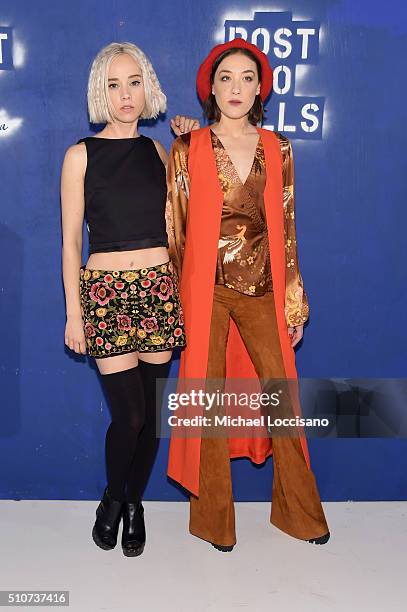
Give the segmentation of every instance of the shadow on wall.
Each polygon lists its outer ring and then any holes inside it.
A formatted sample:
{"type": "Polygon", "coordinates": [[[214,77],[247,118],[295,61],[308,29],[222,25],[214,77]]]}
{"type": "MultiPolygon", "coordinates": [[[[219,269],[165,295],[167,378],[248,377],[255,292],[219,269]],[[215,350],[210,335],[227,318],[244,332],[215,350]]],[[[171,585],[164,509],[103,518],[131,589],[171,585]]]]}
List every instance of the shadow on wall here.
{"type": "Polygon", "coordinates": [[[0,290],[1,294],[0,303],[1,338],[0,361],[0,381],[2,413],[6,415],[2,420],[2,425],[0,429],[0,438],[10,438],[20,429],[21,419],[20,371],[21,363],[21,324],[22,302],[23,256],[23,243],[21,237],[7,226],[0,224],[0,259],[3,263],[0,276],[0,290]],[[5,398],[12,399],[12,404],[4,405],[5,398]]]}
{"type": "Polygon", "coordinates": [[[407,438],[407,418],[405,412],[405,399],[407,395],[407,380],[391,378],[381,379],[309,379],[303,378],[301,382],[301,403],[303,416],[315,418],[327,418],[330,425],[326,428],[319,428],[307,429],[307,437],[339,438],[407,438]]]}

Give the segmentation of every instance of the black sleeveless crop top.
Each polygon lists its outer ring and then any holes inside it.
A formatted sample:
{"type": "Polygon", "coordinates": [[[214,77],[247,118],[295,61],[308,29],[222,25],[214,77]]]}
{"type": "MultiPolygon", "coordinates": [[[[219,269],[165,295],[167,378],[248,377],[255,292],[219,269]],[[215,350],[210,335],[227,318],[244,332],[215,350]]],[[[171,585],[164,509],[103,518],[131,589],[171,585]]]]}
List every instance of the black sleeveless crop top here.
{"type": "Polygon", "coordinates": [[[84,185],[85,213],[89,234],[89,253],[140,249],[161,246],[168,247],[165,219],[166,185],[166,176],[165,167],[151,139],[141,135],[135,138],[113,139],[94,137],[88,137],[77,141],[85,143],[87,151],[87,166],[84,185]]]}

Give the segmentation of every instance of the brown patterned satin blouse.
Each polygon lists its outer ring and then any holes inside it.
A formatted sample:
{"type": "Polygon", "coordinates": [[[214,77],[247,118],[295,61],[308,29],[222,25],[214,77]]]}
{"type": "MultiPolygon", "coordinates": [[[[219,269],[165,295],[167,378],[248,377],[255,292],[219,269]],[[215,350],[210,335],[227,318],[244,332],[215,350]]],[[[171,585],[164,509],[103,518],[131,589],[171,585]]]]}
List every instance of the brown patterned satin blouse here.
{"type": "Polygon", "coordinates": [[[233,164],[220,139],[211,131],[212,144],[215,156],[219,180],[224,194],[217,262],[216,284],[222,284],[247,295],[260,296],[272,288],[268,239],[263,196],[266,179],[266,171],[263,147],[261,139],[259,139],[250,173],[243,184],[233,164]]]}

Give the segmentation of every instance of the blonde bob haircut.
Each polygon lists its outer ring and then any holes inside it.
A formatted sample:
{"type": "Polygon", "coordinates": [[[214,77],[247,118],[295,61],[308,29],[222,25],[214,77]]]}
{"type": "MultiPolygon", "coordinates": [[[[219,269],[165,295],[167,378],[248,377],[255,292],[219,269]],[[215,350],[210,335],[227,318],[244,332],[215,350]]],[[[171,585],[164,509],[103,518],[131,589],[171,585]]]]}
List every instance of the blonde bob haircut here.
{"type": "Polygon", "coordinates": [[[139,65],[142,73],[146,104],[140,117],[146,119],[157,118],[159,114],[165,112],[167,99],[161,88],[159,81],[150,61],[142,51],[134,44],[127,42],[122,43],[112,43],[101,49],[95,58],[92,64],[89,77],[87,94],[89,118],[91,123],[108,123],[115,120],[114,109],[109,97],[108,84],[108,73],[110,65],[114,58],[121,54],[129,54],[139,65]]]}

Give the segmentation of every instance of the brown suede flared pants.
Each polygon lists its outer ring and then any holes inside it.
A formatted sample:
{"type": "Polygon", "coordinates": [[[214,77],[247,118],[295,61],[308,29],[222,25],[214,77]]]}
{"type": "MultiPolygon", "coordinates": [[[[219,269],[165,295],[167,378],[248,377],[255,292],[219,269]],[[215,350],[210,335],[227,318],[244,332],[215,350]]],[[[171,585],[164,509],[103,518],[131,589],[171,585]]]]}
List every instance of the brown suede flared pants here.
{"type": "MultiPolygon", "coordinates": [[[[269,292],[260,297],[247,296],[221,285],[215,285],[207,373],[207,379],[224,379],[226,374],[226,347],[231,317],[236,324],[255,368],[259,379],[285,379],[285,374],[279,339],[273,294],[269,292]]],[[[296,538],[306,540],[324,535],[329,531],[322,507],[314,475],[307,465],[298,435],[272,437],[274,475],[272,490],[272,500],[270,521],[281,530],[296,538]]],[[[203,436],[201,441],[199,497],[190,496],[190,533],[212,543],[229,546],[236,543],[235,522],[228,439],[224,437],[203,436]]]]}

